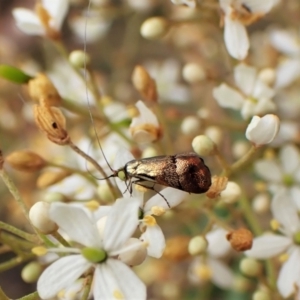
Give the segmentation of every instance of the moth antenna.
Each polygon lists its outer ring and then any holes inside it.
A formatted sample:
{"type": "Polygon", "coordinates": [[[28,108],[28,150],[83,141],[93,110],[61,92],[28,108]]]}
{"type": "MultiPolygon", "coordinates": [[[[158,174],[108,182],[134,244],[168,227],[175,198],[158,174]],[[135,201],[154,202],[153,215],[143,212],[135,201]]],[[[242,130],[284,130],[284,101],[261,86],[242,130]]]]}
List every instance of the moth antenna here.
{"type": "MultiPolygon", "coordinates": [[[[90,10],[92,0],[89,0],[87,10],[87,16],[85,20],[84,33],[84,41],[83,50],[85,55],[84,56],[84,71],[83,75],[85,83],[85,91],[88,109],[89,114],[93,129],[96,137],[97,143],[103,156],[105,161],[112,172],[115,173],[115,172],[109,163],[104,153],[98,134],[96,128],[93,116],[91,112],[90,100],[88,91],[87,80],[87,62],[86,58],[87,48],[87,33],[88,17],[90,10]]],[[[97,178],[99,180],[100,180],[109,178],[114,176],[110,176],[101,179],[97,178]]]]}

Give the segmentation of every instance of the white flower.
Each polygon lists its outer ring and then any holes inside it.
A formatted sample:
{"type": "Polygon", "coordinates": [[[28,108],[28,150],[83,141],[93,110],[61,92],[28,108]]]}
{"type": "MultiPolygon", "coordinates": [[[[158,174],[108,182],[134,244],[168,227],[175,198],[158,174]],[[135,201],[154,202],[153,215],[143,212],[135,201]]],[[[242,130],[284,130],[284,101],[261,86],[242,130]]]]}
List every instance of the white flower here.
{"type": "Polygon", "coordinates": [[[149,62],[145,64],[146,68],[149,72],[150,76],[155,79],[159,97],[161,98],[161,100],[174,102],[176,103],[183,104],[189,102],[190,98],[190,92],[186,85],[179,83],[181,73],[180,66],[178,61],[173,59],[167,59],[161,63],[154,61],[149,62]]]}
{"type": "Polygon", "coordinates": [[[234,76],[236,84],[240,91],[234,89],[223,83],[219,86],[213,89],[213,96],[221,107],[241,110],[242,117],[245,119],[257,114],[262,114],[273,111],[276,109],[275,105],[271,99],[275,94],[274,90],[267,86],[258,76],[256,69],[241,63],[234,68],[234,76]]]}
{"type": "Polygon", "coordinates": [[[276,88],[283,88],[287,86],[300,76],[300,50],[299,37],[300,39],[299,33],[294,31],[280,30],[273,30],[270,34],[270,41],[273,46],[279,51],[286,55],[288,57],[280,63],[277,69],[277,73],[275,85],[276,88]]]}
{"type": "Polygon", "coordinates": [[[85,246],[81,251],[79,249],[66,247],[52,250],[57,252],[74,253],[71,255],[63,256],[47,268],[40,277],[37,284],[37,289],[39,294],[42,299],[47,299],[56,296],[57,293],[68,287],[80,277],[84,273],[88,270],[93,267],[94,271],[92,291],[95,300],[108,300],[120,297],[126,299],[146,299],[146,291],[145,286],[138,278],[131,269],[120,261],[113,257],[127,250],[122,247],[135,231],[138,220],[139,201],[135,198],[130,199],[120,199],[115,202],[107,218],[103,233],[101,236],[95,224],[89,217],[84,210],[79,207],[70,206],[60,203],[54,203],[50,210],[50,216],[52,220],[56,222],[60,229],[67,233],[71,240],[85,246]],[[97,256],[91,256],[89,251],[97,254],[97,256]]]}
{"type": "Polygon", "coordinates": [[[196,6],[196,1],[194,0],[171,0],[172,3],[176,5],[186,5],[191,8],[195,8],[196,6]]]}
{"type": "Polygon", "coordinates": [[[69,7],[69,0],[41,0],[40,4],[36,5],[35,12],[28,9],[23,8],[19,8],[13,9],[13,15],[17,23],[16,24],[19,29],[25,33],[31,35],[46,35],[50,37],[56,37],[56,35],[59,35],[60,29],[69,7]]]}
{"type": "Polygon", "coordinates": [[[270,160],[265,159],[259,160],[254,164],[255,170],[259,176],[268,182],[268,187],[271,192],[275,193],[284,188],[288,191],[287,192],[300,211],[300,154],[298,149],[294,144],[289,144],[282,147],[279,153],[279,161],[268,159],[270,160]]]}
{"type": "Polygon", "coordinates": [[[226,240],[226,231],[220,228],[215,228],[206,235],[206,238],[208,242],[208,246],[207,255],[198,257],[194,259],[190,266],[189,272],[189,276],[192,281],[196,283],[203,282],[209,279],[217,286],[221,288],[227,289],[231,287],[234,279],[234,275],[230,267],[225,264],[221,259],[229,253],[231,249],[230,243],[226,240]]]}
{"type": "Polygon", "coordinates": [[[140,144],[146,143],[150,143],[157,140],[161,135],[161,129],[158,121],[156,115],[141,101],[136,102],[136,106],[139,112],[139,115],[133,118],[129,128],[130,132],[132,136],[133,140],[140,144]]]}
{"type": "Polygon", "coordinates": [[[279,230],[283,235],[271,234],[267,234],[254,239],[252,249],[244,253],[248,256],[259,259],[267,259],[283,253],[287,254],[288,258],[283,264],[280,270],[277,282],[278,289],[281,295],[285,298],[290,296],[298,290],[300,286],[300,249],[299,245],[300,221],[296,208],[286,192],[282,190],[275,195],[272,201],[272,207],[271,207],[274,218],[278,221],[280,225],[279,230]]]}
{"type": "Polygon", "coordinates": [[[262,1],[252,0],[219,0],[220,5],[222,10],[224,14],[224,38],[226,47],[228,51],[231,56],[237,59],[242,60],[247,56],[249,48],[249,39],[246,30],[245,26],[251,24],[256,21],[264,15],[271,10],[271,9],[277,2],[277,0],[266,0],[262,1]]]}
{"type": "Polygon", "coordinates": [[[268,114],[261,118],[257,116],[254,116],[248,126],[246,130],[246,138],[258,147],[262,145],[267,144],[273,141],[279,130],[279,126],[280,122],[278,117],[275,115],[268,114]]]}

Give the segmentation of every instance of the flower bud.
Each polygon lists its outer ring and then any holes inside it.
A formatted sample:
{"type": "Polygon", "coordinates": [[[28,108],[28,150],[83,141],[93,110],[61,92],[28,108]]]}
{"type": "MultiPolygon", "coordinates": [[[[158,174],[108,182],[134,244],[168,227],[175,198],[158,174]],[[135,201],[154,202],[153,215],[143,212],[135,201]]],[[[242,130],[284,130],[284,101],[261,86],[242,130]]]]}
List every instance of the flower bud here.
{"type": "Polygon", "coordinates": [[[27,283],[33,283],[37,281],[41,274],[43,270],[41,266],[38,262],[34,261],[31,262],[24,266],[21,272],[21,278],[27,283]]]}
{"type": "Polygon", "coordinates": [[[53,185],[62,180],[71,174],[70,172],[66,171],[60,171],[56,172],[52,171],[47,171],[40,175],[38,179],[37,180],[37,187],[42,189],[50,186],[53,185]]]}
{"type": "Polygon", "coordinates": [[[22,171],[26,171],[31,172],[38,171],[42,169],[46,166],[46,162],[42,157],[35,153],[31,151],[25,150],[21,150],[23,151],[16,151],[7,156],[6,161],[15,169],[22,171]]]}
{"type": "Polygon", "coordinates": [[[252,234],[248,229],[244,228],[239,228],[239,229],[229,232],[226,236],[227,239],[230,243],[233,249],[234,249],[237,251],[244,251],[248,250],[252,248],[253,239],[253,235],[252,234]]]}
{"type": "Polygon", "coordinates": [[[120,260],[124,263],[130,266],[134,266],[139,265],[144,262],[147,256],[147,248],[145,244],[140,240],[136,238],[131,238],[124,244],[124,248],[131,247],[132,247],[132,249],[127,251],[122,252],[119,256],[119,260],[120,260]]]}
{"type": "Polygon", "coordinates": [[[236,141],[233,145],[232,152],[235,158],[239,159],[240,158],[244,156],[249,150],[249,143],[246,141],[236,141]]]}
{"type": "Polygon", "coordinates": [[[200,126],[201,125],[200,121],[197,117],[193,116],[189,116],[185,118],[184,119],[181,125],[181,130],[184,134],[193,136],[199,132],[200,126]]]}
{"type": "Polygon", "coordinates": [[[151,147],[148,147],[144,149],[141,156],[143,158],[151,157],[159,155],[158,154],[155,148],[151,147]]]}
{"type": "Polygon", "coordinates": [[[151,78],[149,74],[145,68],[139,65],[137,65],[134,69],[132,76],[132,80],[133,84],[136,89],[141,95],[143,97],[147,100],[157,102],[158,97],[157,94],[156,84],[154,80],[151,78]]]}
{"type": "Polygon", "coordinates": [[[280,123],[279,119],[276,115],[270,114],[268,114],[261,118],[258,116],[254,116],[251,121],[246,130],[246,136],[249,141],[250,141],[257,147],[261,146],[265,144],[271,143],[277,134],[279,130],[279,127],[280,123]]]}
{"type": "Polygon", "coordinates": [[[175,262],[181,261],[189,257],[190,255],[188,250],[189,240],[190,242],[190,237],[184,236],[176,236],[172,238],[171,238],[166,241],[166,247],[163,254],[163,257],[175,262]]]}
{"type": "Polygon", "coordinates": [[[205,79],[206,78],[206,74],[204,69],[203,69],[201,65],[194,63],[187,63],[184,67],[182,71],[182,75],[184,79],[188,82],[192,84],[197,83],[205,79]]]}
{"type": "Polygon", "coordinates": [[[34,105],[34,113],[35,121],[38,127],[47,134],[48,139],[53,142],[60,145],[67,145],[70,141],[70,137],[65,129],[66,125],[66,121],[64,116],[61,111],[55,107],[51,107],[44,105],[34,105]]]}
{"type": "Polygon", "coordinates": [[[167,34],[169,30],[170,26],[168,21],[164,18],[160,17],[151,17],[153,18],[148,18],[142,25],[140,31],[141,34],[144,38],[152,40],[153,39],[157,39],[161,38],[167,34]]]}
{"type": "Polygon", "coordinates": [[[252,258],[246,258],[242,259],[239,266],[242,273],[247,276],[252,277],[256,277],[260,275],[262,268],[260,263],[256,260],[252,258]]]}
{"type": "Polygon", "coordinates": [[[198,155],[203,156],[213,155],[215,152],[216,146],[214,142],[211,139],[204,135],[199,135],[194,138],[192,142],[192,146],[194,150],[198,155]]]}
{"type": "Polygon", "coordinates": [[[190,241],[188,246],[188,250],[191,256],[192,254],[193,256],[202,254],[206,252],[208,245],[208,243],[206,239],[202,236],[194,236],[190,241]]]}
{"type": "Polygon", "coordinates": [[[241,196],[242,192],[240,186],[236,183],[228,180],[225,190],[222,191],[220,195],[223,202],[227,203],[228,204],[232,204],[238,201],[241,196]]]}
{"type": "Polygon", "coordinates": [[[270,300],[272,299],[269,292],[267,291],[262,290],[258,290],[253,293],[252,300],[270,300]]]}
{"type": "Polygon", "coordinates": [[[275,69],[271,68],[265,68],[261,70],[258,75],[258,79],[259,79],[266,84],[270,86],[272,86],[274,84],[276,77],[276,73],[275,69]]]}
{"type": "Polygon", "coordinates": [[[28,84],[28,91],[30,96],[33,100],[38,102],[42,99],[47,106],[60,106],[62,100],[57,90],[53,84],[45,74],[39,73],[36,77],[30,80],[28,84]]]}
{"type": "Polygon", "coordinates": [[[108,184],[106,183],[102,183],[104,184],[100,184],[97,189],[97,193],[102,201],[106,203],[112,202],[114,199],[112,192],[108,184]]]}
{"type": "Polygon", "coordinates": [[[90,58],[88,55],[88,54],[81,50],[75,50],[71,52],[69,56],[69,60],[72,65],[77,68],[83,68],[87,66],[90,62],[90,58]]]}
{"type": "Polygon", "coordinates": [[[205,131],[205,135],[209,138],[217,145],[219,145],[222,139],[223,135],[223,133],[219,127],[215,126],[208,126],[205,131]]]}
{"type": "Polygon", "coordinates": [[[45,234],[49,234],[52,233],[58,229],[56,223],[52,221],[49,217],[49,212],[51,204],[46,202],[40,201],[39,201],[32,206],[29,212],[29,218],[33,226],[34,226],[41,232],[45,234]]]}

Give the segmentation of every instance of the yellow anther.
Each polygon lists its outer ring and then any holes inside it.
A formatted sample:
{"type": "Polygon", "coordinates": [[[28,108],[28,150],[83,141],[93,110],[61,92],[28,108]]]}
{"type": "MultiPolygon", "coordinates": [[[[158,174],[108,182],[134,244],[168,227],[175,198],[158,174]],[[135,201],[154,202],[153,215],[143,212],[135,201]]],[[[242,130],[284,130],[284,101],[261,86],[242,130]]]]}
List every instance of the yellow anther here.
{"type": "Polygon", "coordinates": [[[39,247],[35,247],[31,249],[32,253],[38,256],[42,256],[46,254],[48,252],[47,248],[46,248],[42,246],[37,246],[39,247]]]}
{"type": "Polygon", "coordinates": [[[279,261],[282,263],[286,262],[288,260],[289,256],[287,253],[284,253],[279,256],[279,261]]]}
{"type": "Polygon", "coordinates": [[[145,216],[143,220],[145,224],[145,225],[150,226],[154,226],[158,223],[156,223],[156,219],[152,216],[150,215],[146,215],[148,216],[145,216]]]}
{"type": "Polygon", "coordinates": [[[100,205],[98,201],[94,200],[90,200],[92,201],[87,201],[89,202],[85,203],[85,205],[89,210],[94,211],[98,209],[100,205]]]}
{"type": "Polygon", "coordinates": [[[201,265],[196,268],[195,269],[195,273],[201,280],[208,281],[212,278],[212,271],[210,267],[206,265],[201,265]]]}
{"type": "Polygon", "coordinates": [[[153,206],[151,209],[151,213],[156,216],[159,216],[163,215],[166,211],[163,207],[157,206],[153,206]]]}
{"type": "Polygon", "coordinates": [[[280,227],[280,223],[275,219],[272,219],[270,222],[270,226],[273,231],[277,231],[280,227]]]}
{"type": "Polygon", "coordinates": [[[114,299],[124,299],[124,297],[122,293],[120,292],[122,291],[116,290],[113,292],[113,295],[114,299]]]}

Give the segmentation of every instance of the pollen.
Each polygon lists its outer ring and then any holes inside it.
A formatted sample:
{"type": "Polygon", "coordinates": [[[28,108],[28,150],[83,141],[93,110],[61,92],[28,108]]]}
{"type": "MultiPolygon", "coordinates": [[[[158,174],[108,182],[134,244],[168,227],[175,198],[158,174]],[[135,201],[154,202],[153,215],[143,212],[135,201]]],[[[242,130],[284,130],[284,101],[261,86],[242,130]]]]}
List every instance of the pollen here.
{"type": "Polygon", "coordinates": [[[270,226],[273,231],[277,231],[280,227],[280,223],[275,219],[272,219],[270,222],[270,226]]]}
{"type": "Polygon", "coordinates": [[[159,216],[163,215],[166,211],[163,207],[157,206],[153,206],[151,209],[151,213],[156,216],[159,216]]]}
{"type": "Polygon", "coordinates": [[[124,299],[124,297],[122,293],[120,292],[122,291],[116,290],[113,292],[113,295],[114,299],[124,299]]]}
{"type": "Polygon", "coordinates": [[[282,263],[286,262],[288,260],[289,256],[287,253],[283,253],[283,254],[279,256],[279,261],[282,263]]]}
{"type": "Polygon", "coordinates": [[[92,201],[88,201],[85,205],[89,210],[94,211],[95,211],[99,208],[100,204],[95,200],[90,200],[92,201]]]}
{"type": "Polygon", "coordinates": [[[32,248],[32,253],[38,256],[42,256],[46,254],[48,252],[47,248],[46,248],[42,246],[40,246],[32,248]]]}
{"type": "Polygon", "coordinates": [[[210,267],[206,265],[201,265],[196,268],[195,269],[195,275],[197,275],[201,280],[205,281],[209,281],[212,277],[212,271],[210,267]]]}
{"type": "Polygon", "coordinates": [[[156,223],[156,219],[152,216],[148,215],[149,216],[145,216],[143,220],[145,224],[145,225],[150,226],[154,226],[158,223],[156,223]]]}

